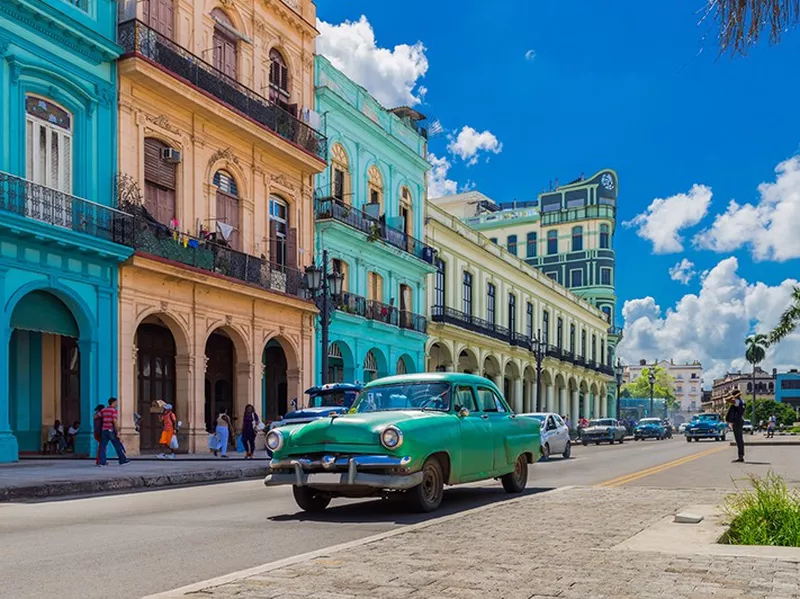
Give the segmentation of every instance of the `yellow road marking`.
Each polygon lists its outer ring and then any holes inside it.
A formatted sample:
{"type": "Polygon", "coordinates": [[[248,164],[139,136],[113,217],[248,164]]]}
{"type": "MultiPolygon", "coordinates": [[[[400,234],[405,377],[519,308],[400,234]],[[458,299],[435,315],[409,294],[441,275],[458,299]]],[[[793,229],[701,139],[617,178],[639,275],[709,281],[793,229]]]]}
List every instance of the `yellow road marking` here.
{"type": "Polygon", "coordinates": [[[667,470],[719,452],[730,448],[726,445],[719,446],[697,453],[662,464],[629,474],[618,477],[601,483],[596,486],[605,487],[617,487],[667,470]]]}

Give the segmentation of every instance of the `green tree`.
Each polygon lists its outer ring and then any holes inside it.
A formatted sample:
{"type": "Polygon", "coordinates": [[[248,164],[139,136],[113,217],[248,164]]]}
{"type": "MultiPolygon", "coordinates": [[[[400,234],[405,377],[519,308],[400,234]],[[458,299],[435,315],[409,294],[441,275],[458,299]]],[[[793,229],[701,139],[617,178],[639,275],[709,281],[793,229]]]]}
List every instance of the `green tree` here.
{"type": "MultiPolygon", "coordinates": [[[[746,346],[746,351],[745,356],[747,360],[752,366],[752,401],[757,403],[756,369],[758,364],[760,364],[765,358],[768,339],[766,335],[762,334],[755,334],[746,338],[745,342],[746,346]]],[[[753,408],[751,411],[746,413],[751,413],[754,421],[756,418],[756,413],[753,408]]]]}
{"type": "MultiPolygon", "coordinates": [[[[775,414],[778,424],[783,424],[790,427],[798,418],[797,414],[791,406],[772,400],[759,400],[757,404],[754,420],[751,422],[754,426],[763,420],[766,425],[770,416],[775,414]]],[[[746,414],[753,414],[752,410],[753,402],[749,400],[746,404],[746,414]]]]}
{"type": "Polygon", "coordinates": [[[768,34],[772,44],[780,42],[782,35],[800,22],[800,0],[707,0],[707,16],[713,15],[719,25],[719,43],[722,52],[729,52],[735,55],[744,55],[750,47],[756,44],[763,35],[768,34]]]}
{"type": "Polygon", "coordinates": [[[776,344],[795,330],[800,324],[800,287],[794,287],[791,298],[791,302],[789,306],[782,315],[776,327],[770,332],[768,341],[769,345],[776,344]]]}
{"type": "MultiPolygon", "coordinates": [[[[657,398],[666,398],[669,407],[675,401],[674,384],[674,380],[663,367],[656,366],[654,371],[655,375],[655,380],[653,396],[657,398]]],[[[650,371],[650,367],[643,369],[641,375],[632,382],[623,385],[622,390],[623,394],[627,393],[626,397],[641,398],[650,398],[650,387],[648,379],[650,371]]]]}

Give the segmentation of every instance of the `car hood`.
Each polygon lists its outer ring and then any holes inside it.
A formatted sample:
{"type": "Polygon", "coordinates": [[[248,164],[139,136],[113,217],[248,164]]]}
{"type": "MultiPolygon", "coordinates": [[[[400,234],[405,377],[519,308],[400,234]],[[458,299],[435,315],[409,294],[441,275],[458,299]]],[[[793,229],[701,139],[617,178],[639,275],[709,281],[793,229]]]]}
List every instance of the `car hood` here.
{"type": "Polygon", "coordinates": [[[334,418],[323,418],[309,423],[303,427],[299,427],[291,433],[291,445],[295,447],[318,445],[380,445],[379,434],[387,426],[391,424],[396,425],[402,430],[403,423],[423,418],[428,418],[438,413],[418,411],[384,411],[378,412],[347,414],[334,418]]]}
{"type": "Polygon", "coordinates": [[[640,424],[635,427],[639,429],[656,428],[663,428],[663,425],[661,425],[654,423],[647,423],[645,424],[640,424]]]}
{"type": "Polygon", "coordinates": [[[611,426],[607,426],[603,425],[605,426],[600,426],[588,427],[583,430],[586,432],[607,432],[611,431],[615,428],[611,426]]]}
{"type": "Polygon", "coordinates": [[[723,424],[719,421],[693,421],[687,426],[690,428],[695,428],[706,429],[715,428],[723,424]]]}

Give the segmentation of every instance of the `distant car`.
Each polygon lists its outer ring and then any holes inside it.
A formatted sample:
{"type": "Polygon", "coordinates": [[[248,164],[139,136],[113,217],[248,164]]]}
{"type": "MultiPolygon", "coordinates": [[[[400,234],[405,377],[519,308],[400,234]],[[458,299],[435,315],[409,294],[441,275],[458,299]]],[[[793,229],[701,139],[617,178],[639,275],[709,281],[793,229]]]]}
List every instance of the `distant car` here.
{"type": "Polygon", "coordinates": [[[728,427],[719,414],[714,413],[698,414],[692,420],[685,429],[685,435],[687,442],[691,442],[693,439],[697,441],[701,439],[711,438],[717,441],[725,441],[728,430],[728,427]]]}
{"type": "Polygon", "coordinates": [[[571,455],[571,444],[569,430],[560,415],[553,413],[529,413],[527,414],[519,414],[519,417],[533,418],[539,421],[541,425],[542,458],[547,459],[554,454],[561,454],[563,458],[568,459],[571,455]]]}
{"type": "Polygon", "coordinates": [[[679,434],[684,434],[685,430],[689,423],[687,422],[685,422],[680,424],[678,430],[679,434]]]}
{"type": "Polygon", "coordinates": [[[626,434],[626,429],[617,420],[607,418],[605,419],[597,419],[589,421],[588,425],[581,431],[581,443],[585,446],[592,442],[598,445],[602,442],[607,442],[612,445],[617,440],[620,444],[624,443],[624,438],[626,434]]]}
{"type": "Polygon", "coordinates": [[[635,441],[653,438],[661,440],[667,437],[667,433],[662,420],[659,418],[643,418],[638,423],[634,431],[634,439],[635,441]]]}
{"type": "Polygon", "coordinates": [[[755,434],[754,433],[754,428],[751,421],[746,419],[744,422],[743,429],[743,433],[755,434]]]}

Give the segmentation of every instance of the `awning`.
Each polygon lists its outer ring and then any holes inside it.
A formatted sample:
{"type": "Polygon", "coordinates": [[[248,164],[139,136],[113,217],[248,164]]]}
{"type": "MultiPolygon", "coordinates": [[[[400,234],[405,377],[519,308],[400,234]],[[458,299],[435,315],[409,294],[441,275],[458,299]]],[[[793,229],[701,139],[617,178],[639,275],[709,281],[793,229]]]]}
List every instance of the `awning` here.
{"type": "Polygon", "coordinates": [[[26,295],[16,306],[12,314],[10,323],[12,329],[16,329],[60,335],[79,339],[79,331],[77,323],[69,309],[65,304],[52,294],[42,291],[35,291],[26,295]]]}

